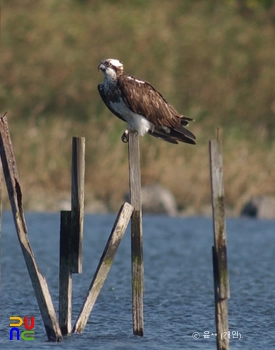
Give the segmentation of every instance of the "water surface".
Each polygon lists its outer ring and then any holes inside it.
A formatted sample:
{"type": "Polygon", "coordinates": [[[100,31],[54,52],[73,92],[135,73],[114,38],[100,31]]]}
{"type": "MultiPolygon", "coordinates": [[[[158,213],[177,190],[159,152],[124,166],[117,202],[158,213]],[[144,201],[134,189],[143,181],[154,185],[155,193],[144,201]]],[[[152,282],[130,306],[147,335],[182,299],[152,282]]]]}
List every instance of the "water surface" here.
{"type": "MultiPolygon", "coordinates": [[[[213,281],[211,248],[213,244],[212,222],[210,218],[193,217],[189,218],[173,218],[162,216],[145,216],[143,221],[145,282],[144,305],[144,337],[132,336],[131,299],[131,285],[130,230],[126,231],[109,274],[83,333],[65,337],[63,343],[55,344],[47,342],[46,334],[16,234],[11,214],[6,211],[3,215],[2,231],[1,268],[1,292],[0,349],[7,349],[93,349],[103,350],[136,349],[215,349],[215,334],[213,281]],[[26,316],[35,315],[35,341],[9,340],[9,318],[13,315],[26,316]],[[198,337],[196,341],[191,335],[196,332],[198,337]]],[[[244,219],[228,219],[227,224],[228,259],[231,297],[229,301],[229,327],[231,334],[230,349],[275,349],[275,325],[274,318],[275,270],[274,266],[275,246],[275,221],[244,219]]],[[[27,213],[26,217],[30,240],[40,272],[46,277],[56,310],[58,310],[59,246],[59,214],[39,213],[27,213]]],[[[86,215],[84,225],[83,274],[73,275],[73,322],[75,321],[87,292],[115,219],[115,215],[86,215]]]]}

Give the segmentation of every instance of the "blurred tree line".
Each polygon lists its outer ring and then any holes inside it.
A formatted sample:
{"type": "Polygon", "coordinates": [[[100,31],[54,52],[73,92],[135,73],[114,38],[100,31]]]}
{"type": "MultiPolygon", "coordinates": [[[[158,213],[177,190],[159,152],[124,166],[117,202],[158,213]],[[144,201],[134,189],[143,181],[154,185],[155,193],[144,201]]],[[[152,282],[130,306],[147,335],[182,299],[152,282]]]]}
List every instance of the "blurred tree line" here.
{"type": "Polygon", "coordinates": [[[148,80],[185,114],[194,117],[203,129],[218,124],[237,133],[240,126],[246,134],[265,138],[274,136],[275,93],[274,82],[275,50],[274,17],[275,9],[274,0],[264,0],[186,1],[176,0],[172,2],[144,1],[107,1],[73,0],[64,2],[27,0],[22,2],[12,0],[2,2],[2,38],[0,100],[2,107],[12,112],[13,117],[21,120],[30,119],[35,121],[47,117],[59,116],[79,122],[88,122],[93,118],[101,120],[110,116],[97,95],[97,85],[102,79],[95,68],[103,57],[116,57],[124,61],[126,71],[148,80]]]}
{"type": "Polygon", "coordinates": [[[123,180],[127,169],[125,151],[118,141],[125,125],[108,111],[100,99],[97,88],[104,76],[96,69],[101,59],[110,57],[119,59],[124,63],[126,72],[149,81],[182,113],[197,120],[189,127],[197,135],[198,145],[184,153],[181,147],[172,148],[163,143],[145,137],[142,145],[144,149],[142,169],[144,182],[160,182],[171,188],[184,203],[194,201],[198,205],[209,200],[207,152],[206,145],[216,126],[222,127],[226,136],[226,149],[233,168],[227,171],[231,191],[227,197],[232,204],[239,193],[255,193],[254,187],[262,193],[273,188],[267,177],[271,168],[259,147],[272,149],[275,129],[275,0],[269,0],[162,0],[68,0],[64,1],[48,0],[2,0],[1,11],[1,28],[0,103],[3,112],[7,110],[15,145],[19,152],[19,163],[35,170],[25,181],[34,188],[52,186],[53,190],[65,188],[69,181],[59,174],[69,165],[70,147],[66,147],[66,157],[58,149],[64,150],[66,141],[71,134],[89,137],[87,166],[93,179],[95,192],[101,198],[114,198],[116,189],[127,190],[127,181],[123,180]],[[177,175],[169,171],[174,164],[185,171],[186,187],[178,186],[177,175]],[[253,166],[243,169],[243,161],[254,154],[253,166]],[[240,174],[252,173],[250,183],[245,175],[240,179],[240,174]],[[238,165],[235,159],[241,152],[242,158],[238,165]]]}

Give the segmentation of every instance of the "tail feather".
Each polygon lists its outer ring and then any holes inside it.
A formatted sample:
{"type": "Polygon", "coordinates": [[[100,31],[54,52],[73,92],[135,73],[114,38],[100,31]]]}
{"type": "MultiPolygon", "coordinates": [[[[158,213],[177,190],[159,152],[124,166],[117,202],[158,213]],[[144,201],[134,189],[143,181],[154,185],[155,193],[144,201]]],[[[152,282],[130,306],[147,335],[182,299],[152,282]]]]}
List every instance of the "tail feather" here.
{"type": "Polygon", "coordinates": [[[167,142],[174,144],[178,144],[177,140],[176,140],[168,135],[167,133],[163,132],[154,131],[154,132],[150,130],[149,129],[148,133],[153,136],[157,138],[161,139],[167,142]]]}
{"type": "Polygon", "coordinates": [[[184,126],[188,126],[190,121],[194,121],[194,119],[186,117],[187,116],[181,116],[181,125],[184,126]]]}
{"type": "MultiPolygon", "coordinates": [[[[177,138],[179,137],[180,139],[183,135],[185,139],[186,138],[191,139],[189,140],[194,141],[190,143],[196,144],[195,143],[196,138],[194,134],[187,129],[182,126],[180,126],[180,127],[172,129],[171,128],[170,135],[171,136],[177,138]]],[[[184,142],[186,142],[185,140],[184,142]]]]}
{"type": "Polygon", "coordinates": [[[149,135],[150,134],[155,137],[160,138],[166,141],[174,144],[178,144],[178,141],[190,144],[196,144],[195,139],[196,139],[195,135],[188,130],[181,126],[176,129],[171,128],[169,133],[168,134],[165,130],[158,128],[157,130],[155,127],[154,131],[149,131],[149,135]]]}

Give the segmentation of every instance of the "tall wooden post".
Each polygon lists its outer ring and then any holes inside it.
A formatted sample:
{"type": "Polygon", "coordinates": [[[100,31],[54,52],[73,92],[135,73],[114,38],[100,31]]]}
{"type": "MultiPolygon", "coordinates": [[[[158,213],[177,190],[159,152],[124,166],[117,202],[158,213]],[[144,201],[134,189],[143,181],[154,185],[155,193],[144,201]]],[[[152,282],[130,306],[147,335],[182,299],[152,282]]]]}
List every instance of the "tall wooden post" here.
{"type": "Polygon", "coordinates": [[[71,262],[70,264],[72,273],[82,273],[82,252],[83,230],[84,206],[84,188],[85,166],[85,137],[73,137],[72,144],[72,186],[71,209],[71,233],[72,245],[71,243],[72,251],[70,252],[71,256],[71,262]]]}
{"type": "Polygon", "coordinates": [[[139,138],[137,132],[129,132],[128,152],[129,156],[129,173],[130,195],[131,203],[134,208],[131,221],[131,247],[132,269],[132,306],[133,328],[133,334],[136,335],[143,336],[144,329],[143,320],[143,302],[144,280],[143,251],[142,222],[142,213],[141,190],[140,161],[139,138]]]}
{"type": "Polygon", "coordinates": [[[229,350],[228,317],[228,298],[230,297],[227,264],[226,234],[225,223],[224,195],[223,176],[222,143],[217,134],[217,140],[213,140],[209,142],[210,165],[211,188],[212,198],[213,221],[214,237],[214,247],[212,248],[213,260],[214,283],[215,303],[215,314],[217,338],[217,350],[229,350]]]}
{"type": "Polygon", "coordinates": [[[66,335],[71,333],[71,327],[72,305],[72,275],[70,267],[70,261],[71,239],[71,211],[61,211],[60,238],[60,260],[59,283],[59,323],[62,335],[66,335]]]}
{"type": "Polygon", "coordinates": [[[43,320],[45,328],[49,341],[53,341],[58,342],[62,340],[62,336],[46,280],[39,270],[35,260],[34,255],[29,242],[27,228],[23,208],[22,193],[15,159],[12,146],[7,120],[4,114],[0,119],[0,152],[6,184],[16,229],[19,241],[26,264],[31,280],[37,300],[43,320]]]}

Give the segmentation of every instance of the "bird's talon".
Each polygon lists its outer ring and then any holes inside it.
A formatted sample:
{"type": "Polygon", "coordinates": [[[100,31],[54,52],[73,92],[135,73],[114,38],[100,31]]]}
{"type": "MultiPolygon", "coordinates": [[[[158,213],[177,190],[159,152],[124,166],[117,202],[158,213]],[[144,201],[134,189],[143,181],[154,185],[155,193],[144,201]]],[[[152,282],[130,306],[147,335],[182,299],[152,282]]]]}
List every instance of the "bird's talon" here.
{"type": "Polygon", "coordinates": [[[128,130],[124,130],[126,131],[122,134],[121,138],[122,142],[127,143],[128,143],[129,139],[129,131],[128,130]]]}

